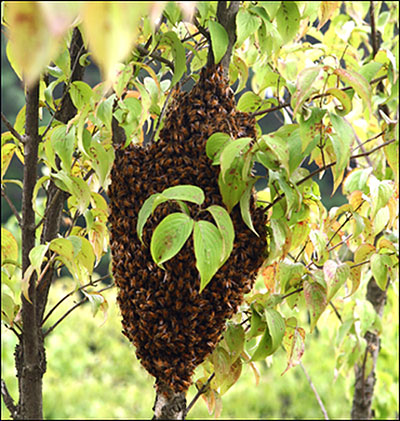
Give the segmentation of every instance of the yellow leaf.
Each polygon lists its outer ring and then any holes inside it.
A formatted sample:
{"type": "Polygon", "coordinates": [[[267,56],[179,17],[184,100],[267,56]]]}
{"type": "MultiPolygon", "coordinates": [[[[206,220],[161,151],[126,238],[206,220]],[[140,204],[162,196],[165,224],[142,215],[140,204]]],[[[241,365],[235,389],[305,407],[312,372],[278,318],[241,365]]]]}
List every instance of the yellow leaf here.
{"type": "Polygon", "coordinates": [[[330,19],[337,8],[339,7],[340,3],[339,1],[322,1],[318,13],[319,23],[317,29],[318,30],[330,19]]]}
{"type": "Polygon", "coordinates": [[[6,23],[9,40],[9,44],[7,48],[8,57],[12,66],[18,75],[22,77],[27,85],[31,85],[37,81],[42,71],[56,55],[61,45],[61,38],[64,33],[59,32],[57,37],[51,33],[41,7],[38,2],[7,2],[4,6],[4,20],[6,23]]]}
{"type": "Polygon", "coordinates": [[[141,17],[149,14],[153,6],[152,2],[84,2],[82,9],[83,28],[94,58],[102,70],[103,78],[108,81],[112,81],[116,65],[127,57],[131,51],[137,36],[141,17]]]}

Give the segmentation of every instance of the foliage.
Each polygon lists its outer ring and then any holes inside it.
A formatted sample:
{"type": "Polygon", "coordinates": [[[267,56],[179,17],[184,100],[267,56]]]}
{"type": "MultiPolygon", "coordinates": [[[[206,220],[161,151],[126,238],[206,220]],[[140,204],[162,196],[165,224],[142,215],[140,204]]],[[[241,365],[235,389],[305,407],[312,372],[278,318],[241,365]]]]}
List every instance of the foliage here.
{"type": "MultiPolygon", "coordinates": [[[[382,290],[397,292],[398,268],[398,127],[396,117],[398,94],[398,40],[396,18],[398,11],[397,2],[377,2],[374,21],[383,39],[378,52],[370,43],[369,4],[364,2],[244,2],[236,16],[237,38],[229,70],[230,83],[241,96],[237,108],[259,119],[276,110],[284,122],[278,130],[264,134],[259,126],[257,139],[232,139],[226,134],[216,133],[207,140],[207,154],[220,169],[219,186],[227,211],[210,210],[217,225],[205,221],[195,222],[184,210],[188,195],[151,197],[146,218],[162,200],[180,200],[184,212],[169,216],[156,228],[150,248],[158,265],[177,253],[193,231],[194,245],[203,289],[230,253],[232,232],[223,228],[233,207],[239,205],[245,222],[254,232],[248,208],[252,190],[257,178],[252,172],[255,162],[263,164],[268,174],[268,186],[255,197],[268,215],[269,254],[259,274],[256,286],[228,327],[224,338],[202,366],[197,387],[208,385],[204,395],[209,411],[219,413],[221,397],[239,380],[244,366],[256,370],[255,361],[270,361],[283,347],[286,353],[285,373],[299,364],[315,331],[331,313],[339,315],[331,348],[335,350],[335,374],[345,374],[366,355],[366,331],[378,332],[382,337],[383,355],[388,359],[386,333],[380,317],[365,297],[365,287],[372,276],[382,290]],[[333,177],[332,193],[341,188],[346,204],[329,209],[324,208],[315,178],[330,170],[333,177]],[[185,227],[177,240],[158,247],[171,232],[172,223],[185,227]],[[305,167],[306,162],[316,165],[314,173],[305,167]],[[250,84],[252,91],[241,92],[250,84]]],[[[95,308],[107,313],[108,303],[93,274],[108,250],[107,205],[105,197],[114,156],[111,121],[115,118],[126,134],[126,143],[142,144],[152,126],[151,140],[156,140],[170,95],[176,85],[196,77],[207,60],[204,33],[209,34],[216,62],[223,57],[227,47],[227,31],[216,21],[216,2],[198,2],[196,18],[191,24],[185,10],[171,2],[161,8],[157,2],[143,3],[138,7],[116,2],[92,3],[5,2],[3,22],[9,32],[7,56],[16,73],[30,86],[40,78],[40,110],[52,114],[49,123],[40,126],[39,159],[42,174],[35,184],[32,203],[36,219],[36,245],[29,253],[30,267],[22,274],[20,234],[18,226],[2,228],[2,323],[19,332],[20,292],[29,301],[30,278],[36,273],[38,285],[50,267],[70,273],[69,289],[82,291],[95,308]],[[78,25],[90,52],[79,61],[86,66],[92,55],[102,70],[103,82],[93,87],[83,81],[72,81],[73,68],[68,49],[73,27],[78,25]],[[66,229],[46,244],[39,240],[46,215],[47,189],[51,180],[68,198],[65,210],[66,229]],[[65,124],[54,118],[63,100],[55,95],[56,87],[64,84],[78,113],[65,124]]],[[[15,156],[24,164],[25,106],[19,111],[14,126],[2,135],[2,185],[19,182],[6,178],[8,166],[15,156]]],[[[377,415],[393,416],[393,405],[377,397],[377,415]]],[[[393,382],[388,371],[378,377],[388,384],[393,382]]]]}

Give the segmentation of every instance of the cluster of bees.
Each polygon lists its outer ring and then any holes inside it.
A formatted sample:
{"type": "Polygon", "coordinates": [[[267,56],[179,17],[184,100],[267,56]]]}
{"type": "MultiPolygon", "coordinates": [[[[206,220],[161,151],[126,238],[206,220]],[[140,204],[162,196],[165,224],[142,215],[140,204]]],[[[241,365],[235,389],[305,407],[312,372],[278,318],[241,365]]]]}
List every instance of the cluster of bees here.
{"type": "MultiPolygon", "coordinates": [[[[267,246],[264,212],[251,201],[251,213],[254,226],[261,237],[255,236],[244,223],[238,205],[232,210],[231,215],[235,230],[235,240],[232,254],[203,291],[199,293],[200,281],[195,262],[192,237],[188,240],[180,252],[172,259],[164,263],[165,271],[158,267],[152,259],[149,246],[153,231],[166,215],[181,210],[173,201],[160,204],[146,223],[143,233],[144,245],[137,239],[136,228],[138,213],[144,202],[150,195],[175,185],[190,184],[202,188],[206,197],[202,210],[213,204],[223,206],[218,184],[219,166],[212,166],[205,152],[206,141],[214,132],[225,132],[236,138],[246,136],[255,137],[255,120],[236,110],[233,94],[220,67],[203,68],[198,82],[190,92],[177,92],[168,109],[158,142],[145,146],[116,147],[116,156],[111,175],[113,179],[109,189],[112,257],[114,278],[118,289],[118,302],[121,309],[123,332],[135,346],[137,356],[147,371],[156,378],[156,386],[169,389],[175,392],[185,392],[190,385],[194,370],[216,346],[223,332],[226,320],[236,312],[243,299],[243,295],[251,290],[257,270],[261,266],[267,246]]],[[[188,203],[191,217],[214,222],[208,212],[199,213],[198,205],[188,203]]]]}

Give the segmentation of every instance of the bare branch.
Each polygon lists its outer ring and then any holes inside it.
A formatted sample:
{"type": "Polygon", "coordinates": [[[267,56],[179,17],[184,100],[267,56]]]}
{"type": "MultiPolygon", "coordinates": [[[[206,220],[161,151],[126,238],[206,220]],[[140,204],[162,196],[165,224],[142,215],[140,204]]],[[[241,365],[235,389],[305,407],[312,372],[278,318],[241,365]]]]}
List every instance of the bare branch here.
{"type": "Polygon", "coordinates": [[[325,420],[329,420],[329,418],[327,412],[321,399],[309,375],[301,361],[300,362],[299,364],[303,371],[315,396],[323,414],[325,420]]]}
{"type": "Polygon", "coordinates": [[[155,51],[151,52],[144,47],[137,45],[136,48],[142,56],[149,56],[158,61],[167,65],[173,72],[175,68],[174,63],[167,59],[161,56],[161,54],[160,54],[155,51]]]}
{"type": "Polygon", "coordinates": [[[19,213],[10,199],[7,195],[2,185],[1,190],[1,194],[5,199],[10,207],[18,222],[18,225],[21,227],[22,222],[21,217],[19,213]]]}
{"type": "Polygon", "coordinates": [[[9,392],[4,380],[2,378],[1,381],[1,392],[5,405],[9,411],[11,415],[11,416],[14,420],[14,418],[17,412],[17,407],[14,402],[14,401],[9,392]]]}
{"type": "Polygon", "coordinates": [[[16,131],[12,125],[8,120],[2,112],[1,114],[1,118],[3,122],[8,129],[11,133],[17,140],[23,144],[24,144],[24,138],[16,131]]]}

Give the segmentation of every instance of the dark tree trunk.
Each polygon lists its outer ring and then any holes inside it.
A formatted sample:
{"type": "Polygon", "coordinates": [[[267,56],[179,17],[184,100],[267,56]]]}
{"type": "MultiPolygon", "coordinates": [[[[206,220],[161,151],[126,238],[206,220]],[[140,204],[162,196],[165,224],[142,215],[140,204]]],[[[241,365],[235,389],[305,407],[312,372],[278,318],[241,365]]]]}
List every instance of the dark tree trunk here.
{"type": "MultiPolygon", "coordinates": [[[[23,329],[20,343],[17,347],[15,355],[20,397],[16,419],[42,419],[42,377],[45,371],[45,359],[43,337],[38,323],[36,303],[36,276],[32,273],[28,289],[29,301],[22,295],[22,303],[21,314],[23,329]]],[[[35,245],[35,215],[32,205],[32,198],[37,176],[38,150],[40,139],[38,133],[39,87],[38,83],[26,90],[26,131],[24,153],[24,163],[22,209],[22,273],[25,274],[30,264],[29,253],[35,245]]]]}
{"type": "MultiPolygon", "coordinates": [[[[374,332],[368,331],[365,335],[367,345],[363,361],[361,365],[357,364],[355,367],[355,387],[351,415],[351,419],[370,419],[374,418],[372,407],[374,388],[376,381],[376,365],[380,348],[380,337],[374,332]],[[369,363],[370,370],[369,373],[366,372],[367,360],[372,361],[372,367],[369,363]]],[[[372,277],[368,284],[367,291],[367,298],[373,305],[379,317],[382,317],[383,312],[386,301],[386,292],[380,289],[372,277]]]]}
{"type": "MultiPolygon", "coordinates": [[[[42,388],[42,379],[46,369],[46,360],[42,322],[50,288],[54,275],[53,267],[49,267],[38,285],[36,273],[32,274],[29,283],[28,294],[29,300],[22,295],[21,317],[23,330],[20,336],[20,341],[15,350],[15,359],[19,389],[19,400],[18,405],[14,405],[11,397],[8,405],[14,419],[39,420],[43,419],[42,388]]],[[[39,109],[39,83],[26,89],[26,117],[24,147],[24,165],[22,211],[22,271],[24,275],[30,264],[29,253],[35,245],[36,226],[35,221],[35,214],[32,204],[32,197],[37,177],[38,151],[40,140],[38,123],[39,109]]],[[[56,238],[60,230],[61,215],[66,197],[66,193],[59,190],[51,181],[47,191],[47,202],[41,238],[42,245],[56,238]]],[[[79,58],[84,51],[82,38],[79,30],[75,27],[70,48],[72,80],[81,80],[83,75],[83,69],[79,64],[79,58]]],[[[56,114],[56,118],[66,124],[76,113],[76,109],[66,91],[60,109],[56,114]]]]}

